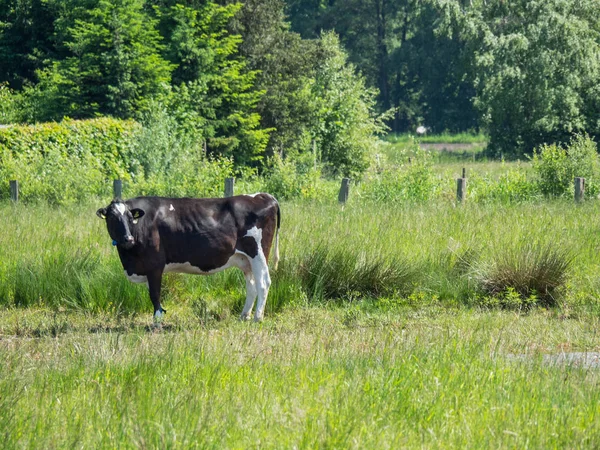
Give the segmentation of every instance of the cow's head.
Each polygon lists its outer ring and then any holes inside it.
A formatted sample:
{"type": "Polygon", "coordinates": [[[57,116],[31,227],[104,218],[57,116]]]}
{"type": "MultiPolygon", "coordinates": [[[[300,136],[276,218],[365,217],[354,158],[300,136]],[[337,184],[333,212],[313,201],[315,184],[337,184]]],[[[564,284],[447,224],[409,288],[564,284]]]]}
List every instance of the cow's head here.
{"type": "Polygon", "coordinates": [[[107,230],[114,243],[126,249],[130,249],[136,244],[133,231],[136,223],[145,213],[141,208],[130,209],[127,204],[119,200],[113,200],[108,207],[99,209],[96,213],[99,217],[106,220],[107,230]]]}

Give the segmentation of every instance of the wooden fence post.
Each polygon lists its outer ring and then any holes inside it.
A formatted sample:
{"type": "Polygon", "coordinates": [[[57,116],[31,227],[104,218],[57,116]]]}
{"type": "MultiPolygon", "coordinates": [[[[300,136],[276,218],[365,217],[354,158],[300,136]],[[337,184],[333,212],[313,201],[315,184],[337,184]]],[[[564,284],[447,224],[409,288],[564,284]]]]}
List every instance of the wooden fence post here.
{"type": "Polygon", "coordinates": [[[122,180],[118,179],[114,179],[116,180],[113,180],[113,197],[121,199],[122,197],[122,180]]]}
{"type": "Polygon", "coordinates": [[[19,195],[18,180],[11,180],[9,181],[10,189],[10,199],[16,203],[19,199],[19,195]]]}
{"type": "Polygon", "coordinates": [[[350,179],[348,178],[343,178],[342,180],[340,189],[338,197],[338,201],[341,203],[346,203],[349,197],[349,183],[350,179]]]}
{"type": "Polygon", "coordinates": [[[577,177],[575,177],[574,182],[575,192],[574,196],[576,202],[580,202],[584,200],[585,190],[585,178],[577,177]]]}
{"type": "Polygon", "coordinates": [[[232,197],[234,194],[234,179],[233,177],[229,177],[225,179],[224,192],[224,196],[227,197],[232,197]]]}
{"type": "Polygon", "coordinates": [[[467,188],[466,169],[464,167],[462,170],[462,177],[457,179],[457,201],[461,203],[465,202],[466,198],[467,190],[467,188]]]}

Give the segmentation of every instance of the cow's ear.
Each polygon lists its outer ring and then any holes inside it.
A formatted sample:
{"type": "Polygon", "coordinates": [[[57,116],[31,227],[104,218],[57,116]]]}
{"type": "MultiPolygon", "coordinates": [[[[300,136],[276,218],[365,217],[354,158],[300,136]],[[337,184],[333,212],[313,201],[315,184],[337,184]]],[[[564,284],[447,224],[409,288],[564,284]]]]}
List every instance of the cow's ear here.
{"type": "Polygon", "coordinates": [[[100,217],[102,219],[106,219],[106,215],[107,211],[106,208],[99,208],[96,213],[98,217],[100,217]]]}
{"type": "Polygon", "coordinates": [[[145,212],[144,210],[137,208],[133,209],[131,209],[131,213],[133,217],[133,223],[136,224],[139,219],[140,218],[144,216],[145,212]]]}

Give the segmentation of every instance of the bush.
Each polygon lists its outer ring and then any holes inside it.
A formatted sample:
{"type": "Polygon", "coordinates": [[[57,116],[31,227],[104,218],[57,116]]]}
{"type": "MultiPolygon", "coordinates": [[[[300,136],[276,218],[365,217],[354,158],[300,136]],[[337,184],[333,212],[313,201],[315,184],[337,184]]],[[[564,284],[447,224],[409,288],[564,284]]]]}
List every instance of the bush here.
{"type": "Polygon", "coordinates": [[[600,191],[600,163],[597,152],[596,144],[588,135],[575,135],[566,148],[556,144],[542,146],[534,151],[532,161],[534,169],[537,175],[539,189],[543,195],[556,197],[572,195],[574,189],[573,184],[574,177],[586,177],[586,190],[589,195],[596,196],[600,191]]]}
{"type": "Polygon", "coordinates": [[[515,169],[509,169],[499,177],[495,177],[487,175],[481,176],[474,172],[468,179],[468,193],[469,199],[475,202],[490,202],[497,201],[505,203],[528,201],[540,197],[537,183],[528,174],[524,167],[520,166],[515,169]]]}
{"type": "Polygon", "coordinates": [[[298,156],[294,159],[290,158],[283,159],[278,153],[268,160],[268,170],[265,176],[265,190],[273,195],[280,200],[285,200],[301,198],[304,199],[317,199],[320,191],[319,187],[321,175],[320,169],[314,165],[314,160],[310,154],[298,156]]]}
{"type": "Polygon", "coordinates": [[[401,201],[411,201],[422,202],[430,200],[436,196],[440,188],[440,183],[434,171],[431,153],[420,148],[413,138],[411,145],[404,149],[402,155],[398,156],[403,162],[400,166],[390,166],[384,161],[380,160],[376,167],[374,172],[370,173],[360,185],[360,193],[363,198],[374,201],[394,202],[401,201]]]}
{"type": "MultiPolygon", "coordinates": [[[[84,121],[66,120],[60,123],[48,123],[37,125],[11,126],[0,130],[0,178],[4,180],[17,179],[20,183],[20,195],[23,200],[41,199],[58,204],[70,203],[105,194],[110,193],[110,180],[117,178],[128,180],[132,180],[134,167],[132,157],[141,129],[140,125],[133,121],[123,121],[107,118],[84,121]]],[[[1,190],[0,198],[6,198],[8,194],[7,190],[1,190]]]]}
{"type": "Polygon", "coordinates": [[[179,197],[219,197],[223,196],[224,179],[234,175],[233,160],[228,158],[206,158],[201,152],[190,150],[188,151],[181,151],[173,157],[163,171],[153,174],[131,186],[131,195],[153,195],[179,197]]]}
{"type": "Polygon", "coordinates": [[[316,70],[315,81],[312,90],[319,106],[314,122],[314,132],[321,154],[322,162],[329,173],[358,179],[368,167],[368,155],[375,146],[378,140],[376,136],[387,130],[383,120],[387,118],[387,113],[382,116],[375,113],[376,93],[371,89],[366,89],[364,77],[356,75],[354,65],[347,63],[347,55],[343,50],[338,37],[333,32],[325,32],[319,41],[320,63],[316,70]]]}
{"type": "Polygon", "coordinates": [[[0,83],[0,125],[4,124],[8,124],[19,121],[19,115],[21,96],[10,89],[6,83],[0,83]]]}
{"type": "Polygon", "coordinates": [[[137,167],[137,176],[125,191],[129,195],[157,195],[168,196],[213,197],[222,195],[224,178],[233,176],[234,170],[232,158],[207,158],[204,152],[203,137],[183,128],[163,104],[154,102],[150,111],[144,117],[139,142],[134,151],[131,165],[137,167]]]}

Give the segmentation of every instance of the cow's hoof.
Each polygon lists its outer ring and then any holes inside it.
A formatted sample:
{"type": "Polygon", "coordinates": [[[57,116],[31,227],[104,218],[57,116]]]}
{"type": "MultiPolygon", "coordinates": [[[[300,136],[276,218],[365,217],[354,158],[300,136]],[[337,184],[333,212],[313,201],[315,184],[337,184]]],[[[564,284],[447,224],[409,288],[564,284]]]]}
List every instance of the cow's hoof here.
{"type": "Polygon", "coordinates": [[[250,313],[244,314],[243,312],[241,316],[240,315],[240,320],[245,321],[251,320],[250,319],[251,316],[250,313]]]}
{"type": "Polygon", "coordinates": [[[155,324],[159,324],[163,321],[166,310],[159,310],[154,313],[153,319],[155,324]]]}
{"type": "Polygon", "coordinates": [[[263,317],[261,316],[255,316],[254,318],[254,322],[257,323],[261,323],[263,321],[263,317]]]}

